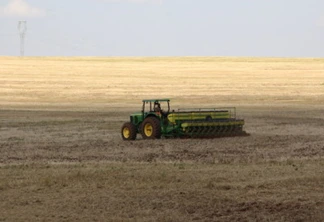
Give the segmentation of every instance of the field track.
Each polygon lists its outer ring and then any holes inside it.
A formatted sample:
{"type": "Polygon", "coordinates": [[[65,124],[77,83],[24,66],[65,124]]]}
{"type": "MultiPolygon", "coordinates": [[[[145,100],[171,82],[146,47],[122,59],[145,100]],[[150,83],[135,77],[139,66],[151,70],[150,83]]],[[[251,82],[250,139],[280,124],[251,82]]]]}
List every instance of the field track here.
{"type": "Polygon", "coordinates": [[[207,57],[151,58],[26,58],[0,57],[0,221],[311,221],[323,221],[324,214],[324,59],[238,58],[207,57]],[[238,116],[246,120],[245,130],[252,135],[247,137],[207,139],[183,139],[146,141],[140,138],[133,142],[121,141],[120,128],[123,122],[127,121],[131,112],[140,111],[141,99],[156,98],[171,98],[172,108],[237,106],[238,116]]]}

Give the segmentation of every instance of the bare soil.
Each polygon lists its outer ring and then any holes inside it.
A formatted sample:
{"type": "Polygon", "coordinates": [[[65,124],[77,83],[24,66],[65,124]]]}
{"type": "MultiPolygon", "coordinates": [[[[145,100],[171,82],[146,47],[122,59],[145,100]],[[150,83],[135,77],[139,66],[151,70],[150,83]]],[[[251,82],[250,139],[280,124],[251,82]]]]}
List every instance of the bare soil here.
{"type": "Polygon", "coordinates": [[[324,131],[323,127],[324,117],[322,109],[315,108],[277,107],[271,111],[263,107],[246,107],[239,112],[246,120],[245,130],[251,135],[247,137],[234,137],[210,139],[165,139],[149,141],[139,138],[133,142],[123,142],[119,131],[121,124],[128,119],[128,112],[90,112],[1,110],[0,175],[1,210],[0,221],[33,221],[37,220],[56,221],[92,220],[97,221],[153,221],[232,221],[251,220],[266,221],[270,220],[283,221],[319,221],[323,220],[324,198],[324,131]]]}
{"type": "Polygon", "coordinates": [[[36,161],[45,163],[52,162],[101,162],[113,161],[132,162],[167,162],[218,163],[260,163],[293,159],[320,159],[324,154],[324,113],[322,108],[274,107],[268,109],[264,107],[245,107],[238,111],[240,116],[244,117],[246,124],[244,128],[250,135],[246,137],[230,137],[211,139],[177,139],[143,140],[139,134],[135,142],[125,142],[121,140],[120,129],[124,121],[128,121],[130,111],[110,112],[86,112],[64,111],[30,111],[0,110],[1,124],[1,141],[0,145],[1,151],[0,164],[24,164],[36,161]]]}

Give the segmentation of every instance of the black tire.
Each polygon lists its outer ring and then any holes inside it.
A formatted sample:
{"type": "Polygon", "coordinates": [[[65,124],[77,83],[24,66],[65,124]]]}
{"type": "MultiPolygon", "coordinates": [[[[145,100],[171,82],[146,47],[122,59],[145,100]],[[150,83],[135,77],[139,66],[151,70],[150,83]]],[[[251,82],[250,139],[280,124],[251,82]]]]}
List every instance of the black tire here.
{"type": "Polygon", "coordinates": [[[133,123],[129,122],[125,122],[127,123],[124,123],[121,129],[121,135],[123,140],[135,140],[137,135],[137,131],[136,127],[133,123]]]}
{"type": "Polygon", "coordinates": [[[161,124],[159,119],[155,117],[149,117],[145,119],[141,125],[141,132],[143,139],[160,139],[161,137],[161,124]]]}

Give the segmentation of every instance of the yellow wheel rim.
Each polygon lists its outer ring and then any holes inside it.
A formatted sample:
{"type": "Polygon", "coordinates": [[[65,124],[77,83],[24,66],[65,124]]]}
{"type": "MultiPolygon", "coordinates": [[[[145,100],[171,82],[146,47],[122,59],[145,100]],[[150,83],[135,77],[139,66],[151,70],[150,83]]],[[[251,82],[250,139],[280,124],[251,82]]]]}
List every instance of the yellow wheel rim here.
{"type": "Polygon", "coordinates": [[[123,135],[127,140],[130,136],[130,131],[126,126],[123,130],[123,135]]]}
{"type": "Polygon", "coordinates": [[[147,137],[148,137],[152,136],[153,132],[153,128],[152,124],[148,123],[146,124],[145,124],[144,128],[144,132],[147,137]]]}

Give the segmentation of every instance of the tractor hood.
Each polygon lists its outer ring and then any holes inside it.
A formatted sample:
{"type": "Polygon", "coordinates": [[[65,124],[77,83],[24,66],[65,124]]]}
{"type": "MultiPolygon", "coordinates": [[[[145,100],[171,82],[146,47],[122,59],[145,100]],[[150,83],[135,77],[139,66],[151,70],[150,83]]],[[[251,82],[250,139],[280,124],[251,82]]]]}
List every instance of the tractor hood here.
{"type": "Polygon", "coordinates": [[[137,125],[143,121],[143,113],[141,112],[137,112],[130,115],[130,122],[136,125],[137,125]]]}

